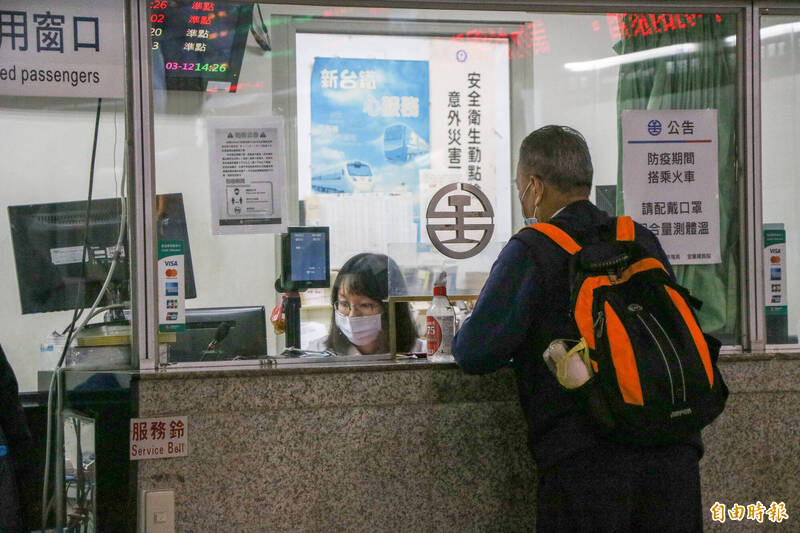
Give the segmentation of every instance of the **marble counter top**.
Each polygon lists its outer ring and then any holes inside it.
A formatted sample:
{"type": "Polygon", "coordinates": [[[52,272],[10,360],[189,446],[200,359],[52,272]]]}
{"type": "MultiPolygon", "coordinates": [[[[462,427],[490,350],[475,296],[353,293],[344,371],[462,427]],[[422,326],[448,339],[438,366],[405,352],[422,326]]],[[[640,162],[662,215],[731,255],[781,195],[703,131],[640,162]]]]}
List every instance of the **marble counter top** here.
{"type": "Polygon", "coordinates": [[[270,360],[231,361],[213,366],[193,365],[177,365],[165,367],[154,371],[140,371],[140,379],[147,380],[172,379],[194,379],[206,377],[224,377],[253,376],[267,374],[302,374],[404,370],[433,370],[439,368],[458,368],[454,363],[430,363],[423,359],[408,358],[393,360],[387,355],[379,359],[333,358],[323,360],[315,359],[297,359],[277,362],[270,360]]]}
{"type": "MultiPolygon", "coordinates": [[[[139,371],[139,379],[146,380],[190,379],[224,377],[250,377],[267,374],[308,374],[354,372],[368,372],[402,370],[433,370],[445,368],[457,368],[456,363],[430,363],[425,359],[406,357],[393,359],[387,353],[373,356],[353,356],[301,359],[303,358],[230,361],[213,365],[205,365],[200,363],[172,365],[153,371],[139,371]]],[[[761,363],[788,361],[800,361],[800,352],[768,352],[766,353],[747,353],[725,354],[720,356],[719,364],[724,368],[732,364],[749,363],[761,363]]]]}

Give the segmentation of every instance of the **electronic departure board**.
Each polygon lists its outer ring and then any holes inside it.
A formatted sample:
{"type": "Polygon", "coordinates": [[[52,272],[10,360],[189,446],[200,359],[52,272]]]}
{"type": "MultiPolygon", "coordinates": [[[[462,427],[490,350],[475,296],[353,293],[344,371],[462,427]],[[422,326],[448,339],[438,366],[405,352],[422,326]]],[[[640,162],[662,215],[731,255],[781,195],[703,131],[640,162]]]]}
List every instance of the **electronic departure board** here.
{"type": "Polygon", "coordinates": [[[205,90],[209,81],[228,83],[230,92],[236,91],[245,46],[252,21],[252,6],[214,2],[151,0],[149,4],[150,9],[151,37],[154,60],[154,77],[163,76],[166,89],[187,90],[205,90]]]}

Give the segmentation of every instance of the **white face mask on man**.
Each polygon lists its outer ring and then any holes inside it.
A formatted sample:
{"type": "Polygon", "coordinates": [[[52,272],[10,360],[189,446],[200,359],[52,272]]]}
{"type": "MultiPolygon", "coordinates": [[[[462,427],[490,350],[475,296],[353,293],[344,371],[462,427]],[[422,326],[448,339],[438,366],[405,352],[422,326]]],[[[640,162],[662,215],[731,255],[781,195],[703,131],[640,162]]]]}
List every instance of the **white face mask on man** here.
{"type": "MultiPolygon", "coordinates": [[[[536,215],[539,203],[541,202],[541,195],[534,203],[534,212],[532,216],[524,218],[524,225],[526,226],[535,224],[539,222],[539,221],[536,215]]],[[[523,214],[524,216],[524,199],[528,191],[533,185],[533,179],[531,179],[520,197],[520,201],[522,205],[523,214]]]]}
{"type": "Polygon", "coordinates": [[[365,316],[351,317],[335,310],[335,323],[349,341],[356,346],[361,346],[369,344],[377,339],[382,330],[381,313],[365,316]]]}

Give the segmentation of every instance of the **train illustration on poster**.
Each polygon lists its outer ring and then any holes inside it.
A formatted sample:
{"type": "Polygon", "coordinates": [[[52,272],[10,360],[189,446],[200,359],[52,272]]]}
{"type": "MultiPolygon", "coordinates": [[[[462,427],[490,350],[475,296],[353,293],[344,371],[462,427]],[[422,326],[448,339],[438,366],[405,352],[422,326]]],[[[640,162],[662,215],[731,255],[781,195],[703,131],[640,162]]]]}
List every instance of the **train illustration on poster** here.
{"type": "Polygon", "coordinates": [[[429,152],[429,144],[419,135],[408,126],[404,124],[395,124],[388,127],[384,130],[383,142],[385,158],[389,161],[395,163],[403,163],[429,152]]]}
{"type": "Polygon", "coordinates": [[[312,174],[311,183],[312,191],[316,193],[348,193],[371,192],[374,185],[372,170],[369,164],[356,160],[336,164],[322,170],[318,173],[312,174]]]}

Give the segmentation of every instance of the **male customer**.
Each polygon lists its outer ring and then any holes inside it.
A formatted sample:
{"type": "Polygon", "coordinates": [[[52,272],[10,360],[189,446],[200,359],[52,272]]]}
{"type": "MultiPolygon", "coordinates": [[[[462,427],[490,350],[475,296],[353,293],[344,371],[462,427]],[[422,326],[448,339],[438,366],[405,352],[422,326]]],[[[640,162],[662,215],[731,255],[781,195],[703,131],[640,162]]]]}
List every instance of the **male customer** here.
{"type": "MultiPolygon", "coordinates": [[[[613,443],[592,429],[577,403],[558,383],[541,356],[553,339],[576,339],[580,337],[570,313],[569,254],[538,230],[522,229],[532,234],[528,244],[515,235],[500,253],[472,313],[455,336],[453,349],[457,363],[467,373],[482,374],[492,372],[510,363],[515,371],[522,408],[528,422],[529,446],[538,467],[537,530],[541,532],[702,532],[702,516],[698,460],[703,451],[699,435],[682,445],[643,447],[613,443]]],[[[599,240],[599,227],[610,222],[608,215],[588,201],[594,168],[583,135],[569,127],[550,125],[534,131],[521,143],[516,184],[526,223],[549,221],[564,230],[580,244],[599,240]]],[[[654,235],[636,223],[636,241],[671,270],[668,260],[654,235]]]]}

